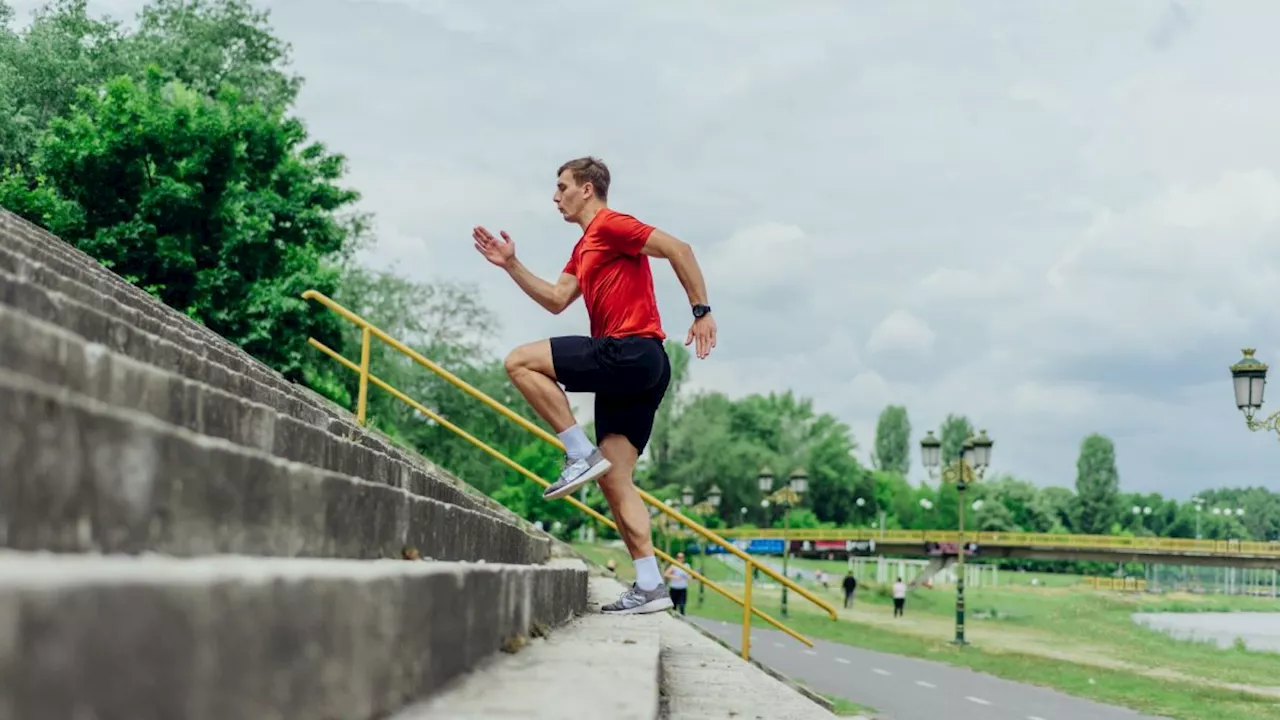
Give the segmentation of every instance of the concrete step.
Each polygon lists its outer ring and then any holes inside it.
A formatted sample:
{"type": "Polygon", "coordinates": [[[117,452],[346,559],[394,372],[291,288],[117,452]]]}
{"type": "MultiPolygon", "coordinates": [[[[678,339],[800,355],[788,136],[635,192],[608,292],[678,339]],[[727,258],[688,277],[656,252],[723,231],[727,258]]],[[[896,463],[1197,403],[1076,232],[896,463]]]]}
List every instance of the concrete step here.
{"type": "MultiPolygon", "coordinates": [[[[41,253],[19,238],[8,237],[9,246],[0,246],[0,301],[36,318],[54,324],[119,353],[235,395],[249,397],[303,423],[325,429],[408,466],[410,481],[425,481],[424,474],[451,488],[451,500],[532,527],[495,501],[479,493],[419,455],[401,449],[383,437],[356,425],[352,416],[304,388],[291,383],[212,332],[177,313],[113,275],[110,283],[95,278],[108,271],[98,265],[92,280],[115,293],[107,296],[82,282],[83,277],[58,274],[45,265],[12,251],[17,246],[29,247],[29,254],[41,253]],[[176,325],[200,327],[199,336],[176,325]],[[130,305],[122,305],[120,298],[132,298],[130,305]]],[[[437,490],[405,484],[416,492],[437,490]]],[[[8,227],[28,227],[20,220],[8,227]]],[[[54,238],[49,243],[62,244],[54,238]]]]}
{"type": "MultiPolygon", "coordinates": [[[[249,361],[254,359],[235,344],[214,333],[200,323],[158,301],[154,297],[117,275],[90,256],[35,225],[0,208],[0,236],[5,236],[3,246],[9,250],[8,257],[0,254],[0,269],[18,275],[23,274],[9,267],[15,256],[26,258],[44,266],[37,277],[46,287],[76,298],[75,289],[66,283],[81,286],[123,305],[149,314],[196,339],[218,346],[225,351],[249,361]]],[[[282,376],[268,369],[279,381],[284,381],[282,376]]],[[[80,298],[91,302],[92,298],[80,298]]]]}
{"type": "Polygon", "coordinates": [[[690,624],[672,616],[666,616],[662,629],[663,720],[704,720],[708,718],[735,718],[739,720],[831,720],[834,716],[831,712],[757,666],[741,659],[737,653],[705,635],[690,624]]]}
{"type": "Polygon", "coordinates": [[[0,554],[0,720],[261,720],[371,720],[385,717],[417,698],[428,696],[516,638],[526,638],[534,627],[560,625],[585,608],[587,574],[582,563],[558,563],[552,566],[257,558],[226,556],[191,559],[144,557],[0,554]]]}
{"type": "MultiPolygon", "coordinates": [[[[459,482],[443,480],[440,471],[430,472],[423,462],[409,463],[405,453],[374,439],[372,435],[340,422],[280,391],[260,385],[249,378],[204,356],[141,331],[98,307],[86,305],[0,272],[0,305],[8,308],[10,316],[26,315],[88,341],[83,354],[90,374],[102,356],[102,349],[236,397],[248,398],[298,422],[281,425],[281,438],[291,431],[300,436],[312,434],[300,428],[315,427],[348,439],[361,450],[321,458],[309,455],[304,460],[319,467],[327,467],[362,477],[384,481],[422,495],[510,519],[511,513],[495,508],[492,501],[466,491],[459,482]]],[[[282,445],[303,453],[324,447],[315,443],[281,441],[282,445]]],[[[47,368],[46,373],[58,372],[58,368],[47,368]]],[[[68,373],[77,372],[72,368],[63,369],[68,373]]]]}
{"type": "Polygon", "coordinates": [[[515,656],[496,656],[428,699],[408,706],[390,720],[459,720],[475,718],[546,720],[581,717],[605,717],[621,720],[704,720],[715,718],[746,720],[831,720],[834,716],[829,710],[679,618],[669,613],[620,617],[598,614],[598,605],[614,600],[624,587],[612,578],[592,577],[588,613],[543,640],[534,640],[515,656]]]}
{"type": "Polygon", "coordinates": [[[666,615],[609,617],[598,612],[599,605],[615,600],[622,587],[614,581],[603,578],[590,579],[589,613],[543,639],[535,640],[515,655],[497,657],[454,683],[433,698],[414,705],[393,716],[392,720],[470,720],[478,718],[536,720],[560,720],[564,718],[605,717],[614,720],[656,720],[659,709],[661,631],[666,615]]]}
{"type": "MultiPolygon", "coordinates": [[[[0,270],[24,282],[66,297],[77,304],[98,310],[145,334],[198,353],[236,376],[243,376],[276,391],[294,394],[295,386],[273,370],[262,364],[233,344],[100,267],[96,272],[88,272],[49,257],[48,253],[17,242],[0,249],[0,270]]],[[[306,397],[294,397],[295,401],[328,415],[320,399],[308,393],[306,397]]]]}
{"type": "Polygon", "coordinates": [[[57,326],[31,318],[6,305],[0,303],[0,369],[8,369],[117,407],[140,411],[168,423],[308,465],[406,489],[421,495],[482,511],[488,510],[452,486],[389,456],[258,403],[116,353],[57,326]]]}
{"type": "Polygon", "coordinates": [[[13,549],[67,552],[158,552],[183,556],[218,553],[357,558],[398,557],[406,545],[437,559],[539,564],[550,557],[549,540],[492,516],[385,485],[282,460],[266,453],[196,434],[133,411],[119,409],[8,371],[0,373],[0,544],[13,549]]]}

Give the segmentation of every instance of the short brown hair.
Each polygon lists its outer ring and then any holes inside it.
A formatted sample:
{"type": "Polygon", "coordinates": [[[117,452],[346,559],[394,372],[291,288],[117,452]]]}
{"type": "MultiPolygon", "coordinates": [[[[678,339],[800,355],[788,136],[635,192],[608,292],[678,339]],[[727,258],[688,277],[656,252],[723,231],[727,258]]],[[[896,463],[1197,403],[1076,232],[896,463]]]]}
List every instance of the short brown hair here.
{"type": "Polygon", "coordinates": [[[594,190],[595,195],[603,201],[607,201],[610,182],[610,172],[603,161],[595,157],[587,156],[565,162],[557,171],[557,177],[567,170],[571,172],[574,181],[579,185],[591,184],[594,190]]]}

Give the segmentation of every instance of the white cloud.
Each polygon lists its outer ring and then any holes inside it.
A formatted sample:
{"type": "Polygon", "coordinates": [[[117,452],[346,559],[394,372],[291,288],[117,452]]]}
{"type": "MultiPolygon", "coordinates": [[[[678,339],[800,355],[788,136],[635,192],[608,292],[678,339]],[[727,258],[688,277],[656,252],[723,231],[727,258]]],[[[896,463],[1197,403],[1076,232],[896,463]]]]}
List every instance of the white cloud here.
{"type": "Polygon", "coordinates": [[[706,274],[721,287],[727,287],[730,292],[746,294],[793,290],[795,285],[814,269],[813,264],[822,260],[818,254],[820,247],[797,226],[773,222],[767,222],[738,230],[726,239],[711,246],[704,261],[707,266],[706,274]]]}
{"type": "Polygon", "coordinates": [[[922,320],[907,310],[898,309],[886,316],[872,331],[868,341],[868,350],[873,353],[897,352],[902,351],[910,353],[924,353],[932,349],[936,336],[933,330],[922,320]]]}

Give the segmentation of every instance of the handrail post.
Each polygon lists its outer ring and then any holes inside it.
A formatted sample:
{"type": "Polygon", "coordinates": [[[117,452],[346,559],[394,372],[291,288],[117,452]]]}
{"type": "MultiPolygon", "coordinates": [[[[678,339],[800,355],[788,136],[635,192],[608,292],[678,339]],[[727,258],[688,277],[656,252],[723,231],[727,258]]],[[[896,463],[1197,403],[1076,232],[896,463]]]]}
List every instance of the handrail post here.
{"type": "Polygon", "coordinates": [[[743,614],[741,655],[744,660],[750,660],[750,628],[752,613],[752,578],[754,568],[748,563],[744,565],[745,571],[744,575],[743,614]]]}
{"type": "Polygon", "coordinates": [[[368,386],[371,346],[371,331],[367,325],[362,329],[361,363],[360,368],[357,410],[357,423],[363,427],[366,423],[368,386]]]}

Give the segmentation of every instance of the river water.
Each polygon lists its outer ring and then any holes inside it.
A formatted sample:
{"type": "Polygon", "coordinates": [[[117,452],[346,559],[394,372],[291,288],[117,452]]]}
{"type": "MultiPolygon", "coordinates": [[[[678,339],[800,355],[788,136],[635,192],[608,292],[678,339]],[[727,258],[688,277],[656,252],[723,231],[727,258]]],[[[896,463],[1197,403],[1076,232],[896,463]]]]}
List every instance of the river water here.
{"type": "Polygon", "coordinates": [[[1177,638],[1214,641],[1221,647],[1229,647],[1240,637],[1247,647],[1254,650],[1264,650],[1280,653],[1280,613],[1246,612],[1206,613],[1136,613],[1132,616],[1134,621],[1152,629],[1163,631],[1177,638]]]}

